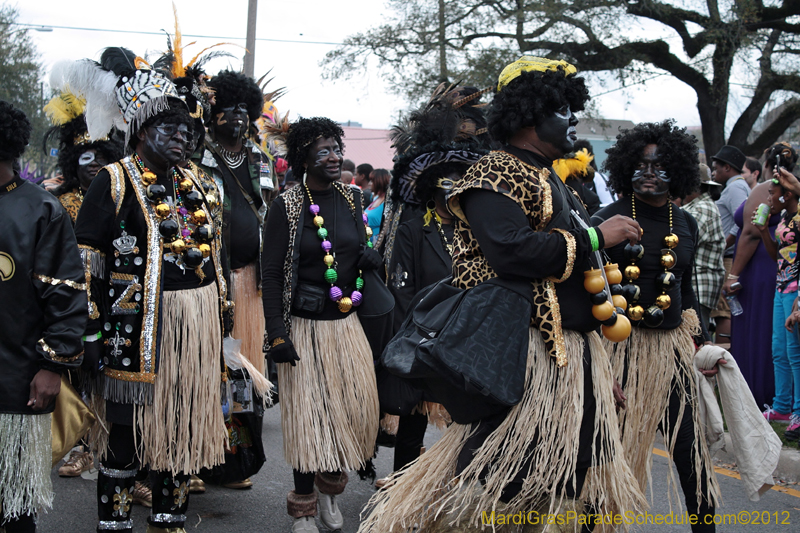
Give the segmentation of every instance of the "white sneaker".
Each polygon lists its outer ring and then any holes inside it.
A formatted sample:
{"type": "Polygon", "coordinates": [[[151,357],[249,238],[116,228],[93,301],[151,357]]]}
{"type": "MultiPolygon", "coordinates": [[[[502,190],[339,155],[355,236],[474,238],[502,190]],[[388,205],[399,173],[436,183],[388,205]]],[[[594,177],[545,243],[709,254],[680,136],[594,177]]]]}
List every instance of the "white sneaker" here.
{"type": "Polygon", "coordinates": [[[294,519],[292,527],[292,533],[320,533],[316,525],[314,517],[307,516],[294,519]]]}
{"type": "Polygon", "coordinates": [[[318,502],[319,508],[319,517],[325,527],[332,530],[342,529],[343,523],[343,517],[336,502],[336,496],[319,493],[319,498],[318,502]]]}

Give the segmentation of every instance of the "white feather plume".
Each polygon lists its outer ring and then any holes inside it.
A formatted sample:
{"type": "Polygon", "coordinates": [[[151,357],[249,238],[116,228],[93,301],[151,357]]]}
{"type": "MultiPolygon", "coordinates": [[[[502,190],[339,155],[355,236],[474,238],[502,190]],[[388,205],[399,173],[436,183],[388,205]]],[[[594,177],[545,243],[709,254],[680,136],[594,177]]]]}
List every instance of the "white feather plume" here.
{"type": "Polygon", "coordinates": [[[128,129],[117,103],[115,88],[120,78],[112,72],[103,69],[95,62],[87,59],[76,61],[63,61],[55,64],[51,72],[51,87],[69,91],[84,98],[87,102],[85,112],[88,132],[93,141],[108,136],[114,127],[124,132],[128,129]]]}

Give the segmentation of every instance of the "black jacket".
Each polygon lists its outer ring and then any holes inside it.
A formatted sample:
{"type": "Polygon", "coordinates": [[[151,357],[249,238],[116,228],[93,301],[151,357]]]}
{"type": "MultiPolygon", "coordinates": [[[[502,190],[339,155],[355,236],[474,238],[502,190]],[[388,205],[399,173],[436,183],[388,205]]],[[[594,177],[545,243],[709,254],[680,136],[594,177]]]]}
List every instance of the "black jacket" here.
{"type": "MultiPolygon", "coordinates": [[[[413,297],[422,289],[452,274],[452,259],[445,249],[434,221],[425,227],[421,214],[402,224],[398,229],[388,273],[389,277],[388,286],[395,299],[394,320],[394,332],[398,331],[404,320],[413,297]]],[[[447,239],[452,242],[452,232],[447,239]]]]}
{"type": "MultiPolygon", "coordinates": [[[[35,414],[28,405],[31,380],[41,368],[61,373],[81,365],[83,350],[81,337],[87,323],[87,302],[83,269],[71,221],[56,197],[17,176],[11,183],[0,188],[0,311],[0,388],[0,413],[19,414],[35,414]]],[[[52,405],[36,414],[52,412],[52,405]]]]}

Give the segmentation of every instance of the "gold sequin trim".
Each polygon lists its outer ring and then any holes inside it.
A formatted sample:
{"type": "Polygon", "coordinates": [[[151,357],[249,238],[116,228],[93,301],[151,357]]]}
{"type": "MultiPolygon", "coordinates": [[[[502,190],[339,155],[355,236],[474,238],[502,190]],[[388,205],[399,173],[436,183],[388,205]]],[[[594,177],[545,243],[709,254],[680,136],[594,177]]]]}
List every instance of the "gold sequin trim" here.
{"type": "Polygon", "coordinates": [[[74,356],[68,357],[62,357],[58,356],[54,350],[47,344],[43,338],[37,341],[41,348],[49,355],[50,359],[56,362],[65,363],[70,363],[75,362],[82,354],[83,356],[83,351],[74,356]]]}
{"type": "Polygon", "coordinates": [[[551,281],[545,281],[544,284],[545,293],[551,310],[554,329],[553,330],[555,356],[557,365],[560,368],[566,366],[568,362],[566,355],[566,346],[562,326],[560,307],[556,294],[555,289],[551,281]]]}
{"type": "Polygon", "coordinates": [[[86,290],[87,285],[78,283],[68,280],[62,280],[34,273],[34,277],[47,284],[54,286],[62,284],[74,289],[84,291],[86,290]]]}
{"type": "Polygon", "coordinates": [[[558,283],[566,281],[571,276],[576,258],[576,241],[573,235],[567,231],[556,227],[552,232],[556,232],[562,235],[565,239],[567,247],[567,259],[565,269],[563,275],[559,278],[552,276],[545,279],[558,283]]]}
{"type": "Polygon", "coordinates": [[[108,377],[122,381],[133,382],[141,382],[154,384],[156,375],[155,373],[145,373],[121,371],[105,367],[103,370],[104,374],[108,377]]]}

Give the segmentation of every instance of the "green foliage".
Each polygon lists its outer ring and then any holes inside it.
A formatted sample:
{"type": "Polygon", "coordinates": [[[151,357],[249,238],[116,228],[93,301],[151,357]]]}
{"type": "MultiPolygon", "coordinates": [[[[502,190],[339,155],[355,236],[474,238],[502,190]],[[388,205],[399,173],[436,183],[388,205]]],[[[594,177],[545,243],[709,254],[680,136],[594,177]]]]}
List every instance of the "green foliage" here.
{"type": "Polygon", "coordinates": [[[36,174],[41,175],[51,171],[55,165],[55,158],[50,157],[42,152],[42,138],[50,125],[42,109],[50,95],[45,93],[45,87],[42,80],[43,70],[40,61],[40,56],[27,30],[15,24],[18,17],[17,9],[3,4],[0,8],[0,99],[8,101],[25,112],[33,126],[33,130],[30,144],[21,161],[23,167],[28,163],[36,169],[36,174]]]}

